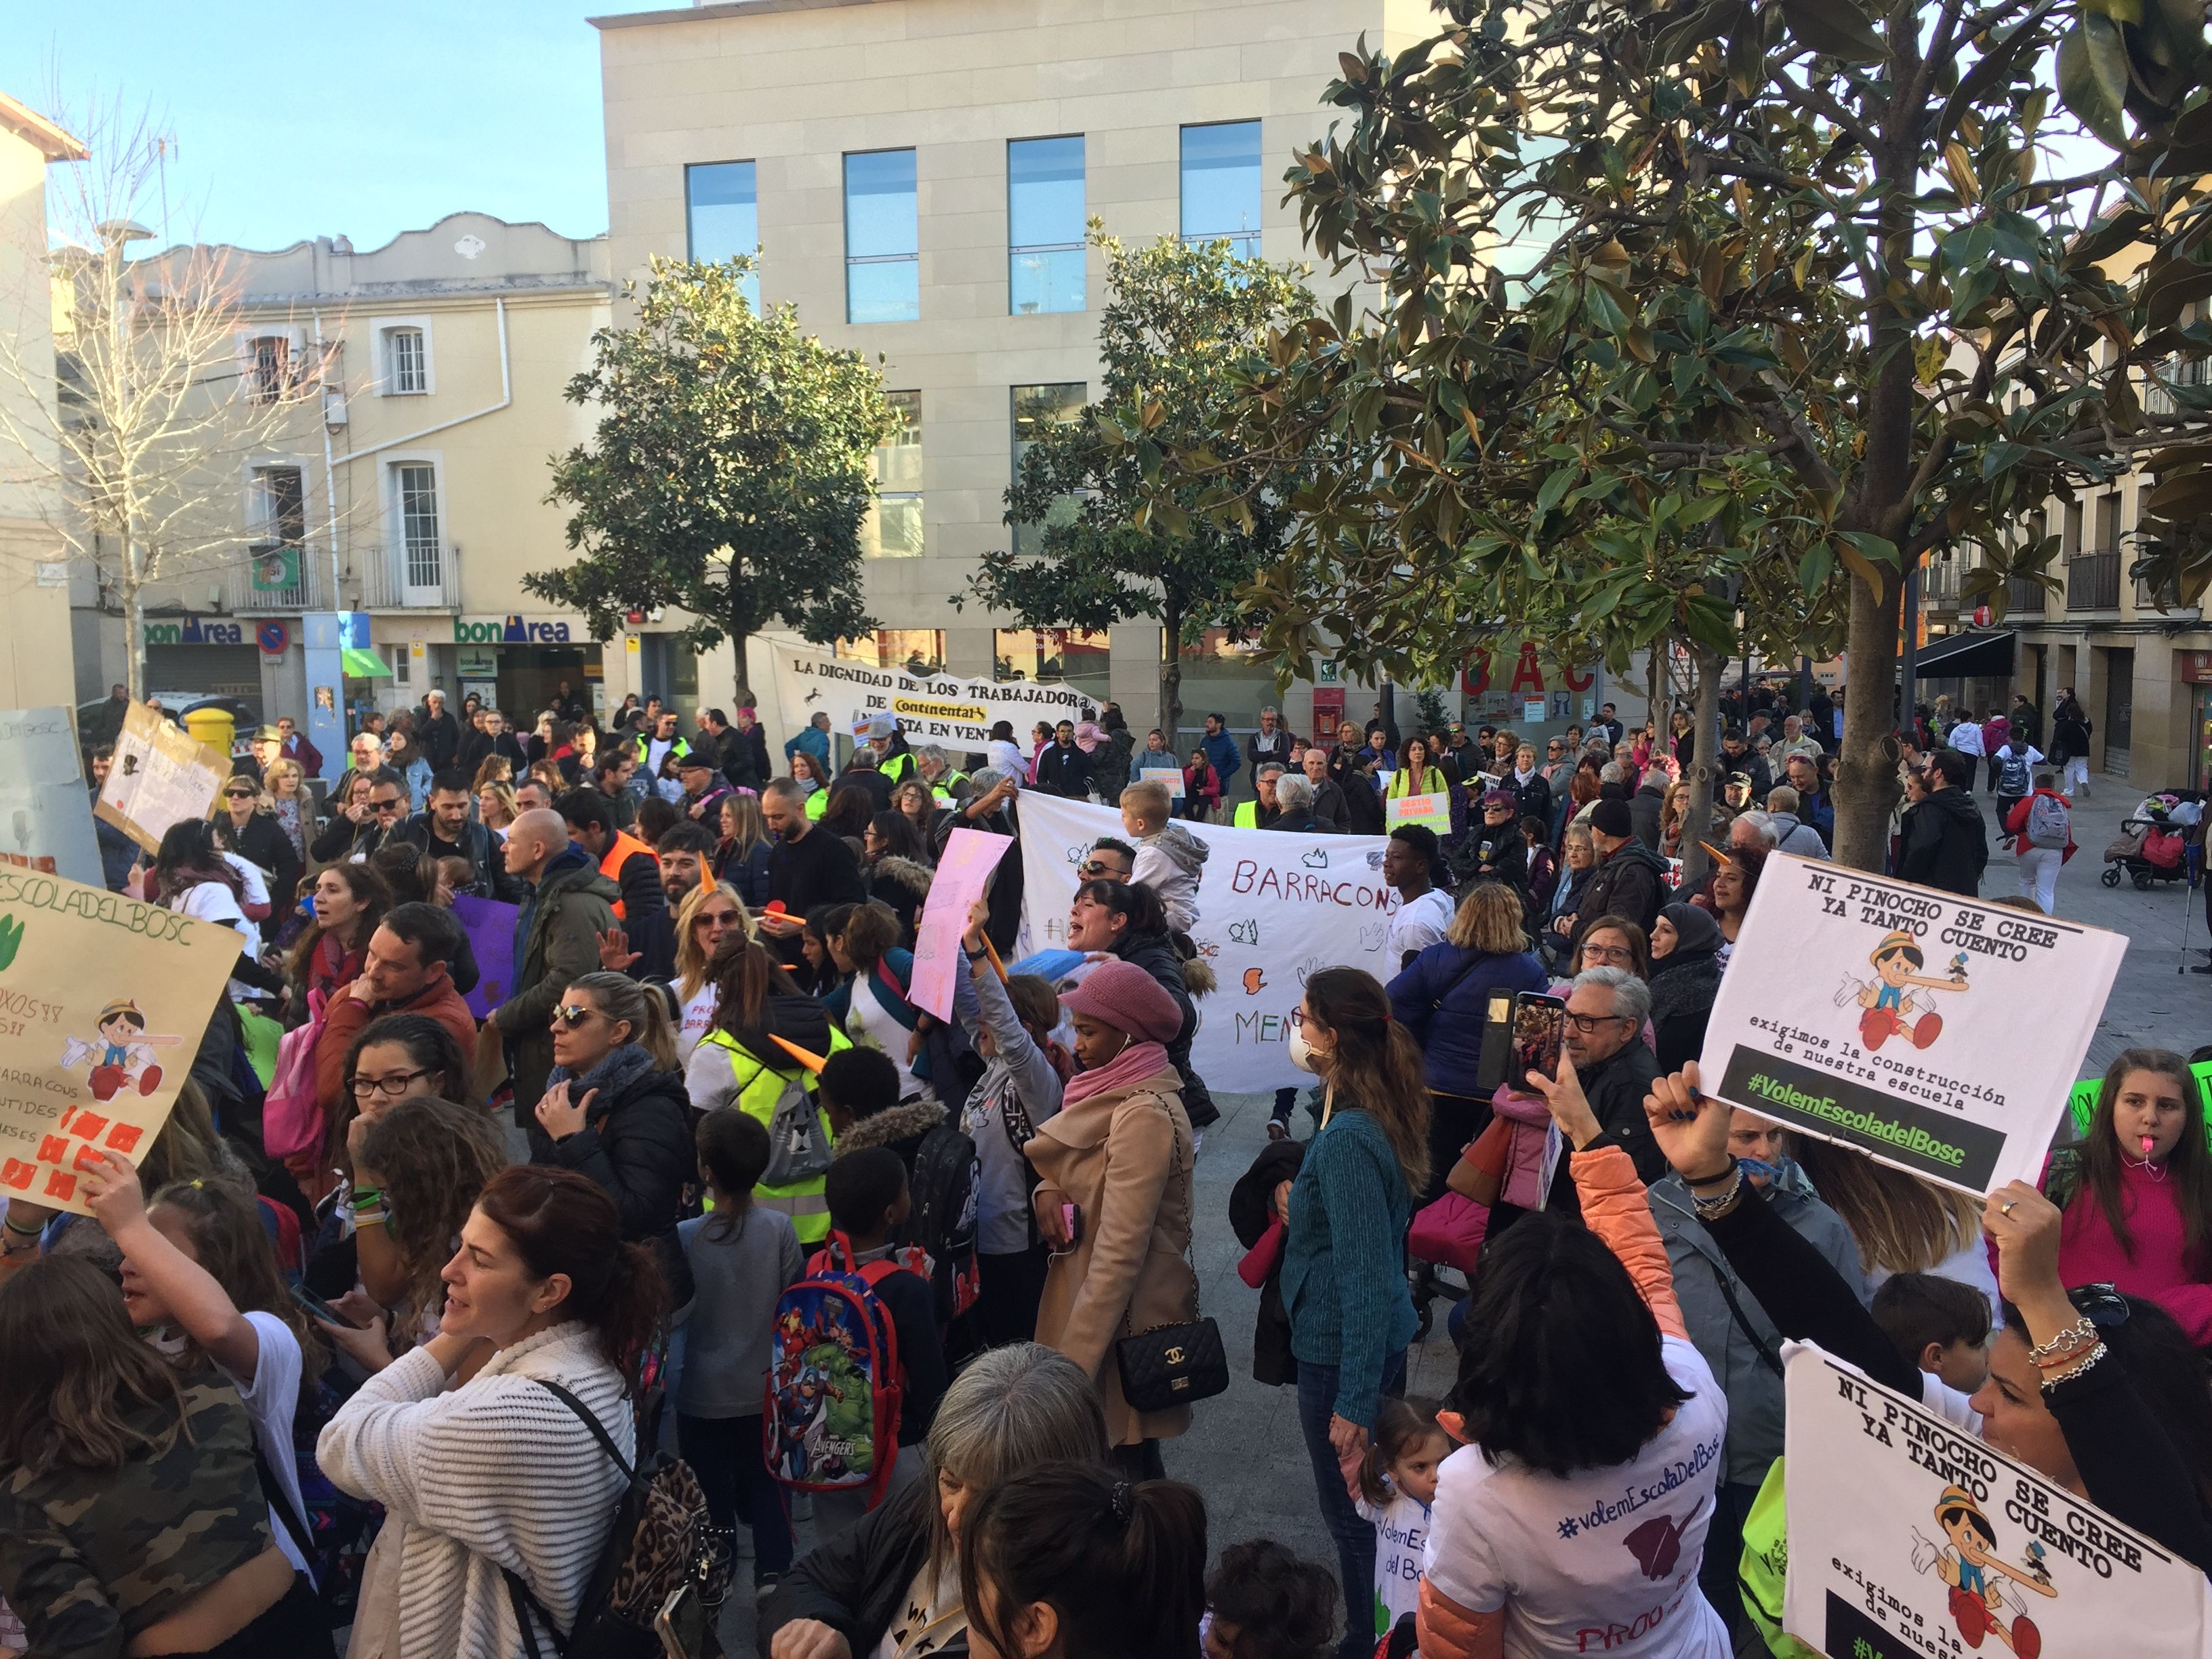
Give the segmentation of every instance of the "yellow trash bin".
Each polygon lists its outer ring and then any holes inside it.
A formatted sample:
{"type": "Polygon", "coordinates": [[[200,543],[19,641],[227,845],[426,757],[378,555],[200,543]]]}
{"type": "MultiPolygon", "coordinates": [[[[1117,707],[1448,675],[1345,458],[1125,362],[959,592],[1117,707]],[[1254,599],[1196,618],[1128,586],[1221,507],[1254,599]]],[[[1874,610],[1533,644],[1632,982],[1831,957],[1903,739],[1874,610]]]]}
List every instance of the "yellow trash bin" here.
{"type": "Polygon", "coordinates": [[[217,705],[192,710],[183,717],[183,725],[190,736],[227,757],[231,754],[236,725],[233,716],[217,705]]]}

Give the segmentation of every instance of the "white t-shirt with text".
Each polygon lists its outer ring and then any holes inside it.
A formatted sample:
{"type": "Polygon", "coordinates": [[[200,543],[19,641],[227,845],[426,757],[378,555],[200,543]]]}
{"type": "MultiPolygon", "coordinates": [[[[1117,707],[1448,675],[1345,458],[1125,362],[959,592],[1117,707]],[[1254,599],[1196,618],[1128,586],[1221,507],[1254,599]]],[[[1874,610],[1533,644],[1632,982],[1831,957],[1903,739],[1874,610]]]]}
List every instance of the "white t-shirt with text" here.
{"type": "Polygon", "coordinates": [[[1449,895],[1433,887],[1414,899],[1402,902],[1389,923],[1382,978],[1386,981],[1400,971],[1409,953],[1416,954],[1431,945],[1443,942],[1456,908],[1449,895]]]}
{"type": "Polygon", "coordinates": [[[1373,1633],[1378,1637],[1391,1632],[1403,1615],[1417,1612],[1425,1547],[1431,1524],[1431,1507],[1394,1488],[1385,1504],[1375,1506],[1362,1497],[1354,1499],[1356,1512],[1376,1528],[1376,1563],[1373,1591],[1373,1633]]]}

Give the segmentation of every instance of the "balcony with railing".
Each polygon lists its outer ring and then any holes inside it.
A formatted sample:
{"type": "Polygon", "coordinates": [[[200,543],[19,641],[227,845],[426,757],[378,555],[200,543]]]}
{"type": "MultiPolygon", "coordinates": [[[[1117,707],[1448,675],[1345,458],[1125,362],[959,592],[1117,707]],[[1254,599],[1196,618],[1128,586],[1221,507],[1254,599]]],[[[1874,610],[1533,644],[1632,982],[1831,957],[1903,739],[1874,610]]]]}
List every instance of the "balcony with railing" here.
{"type": "Polygon", "coordinates": [[[2015,577],[2007,579],[2007,615],[2013,617],[2041,617],[2048,613],[2049,590],[2040,583],[2015,577]]]}
{"type": "Polygon", "coordinates": [[[2200,607],[2195,605],[2184,605],[2179,597],[2178,584],[2170,577],[2154,584],[2149,580],[2138,577],[2133,579],[2135,608],[2139,617],[2147,619],[2162,617],[2195,621],[2200,616],[2200,607]]]}
{"type": "Polygon", "coordinates": [[[2122,555],[2116,550],[2104,550],[2080,554],[2066,566],[2066,605],[2070,613],[2118,610],[2122,555]]]}
{"type": "Polygon", "coordinates": [[[1948,559],[1936,557],[1930,559],[1922,572],[1922,597],[1923,606],[1932,610],[1955,610],[1960,603],[1960,590],[1964,568],[1963,556],[1955,554],[1948,559]]]}
{"type": "Polygon", "coordinates": [[[223,605],[228,615],[247,617],[296,613],[331,608],[331,601],[325,587],[327,553],[308,543],[271,541],[249,544],[243,558],[228,566],[224,571],[223,605]]]}
{"type": "Polygon", "coordinates": [[[458,611],[461,605],[460,551],[452,544],[409,543],[395,546],[364,546],[356,550],[357,567],[362,583],[363,607],[368,610],[458,611]]]}

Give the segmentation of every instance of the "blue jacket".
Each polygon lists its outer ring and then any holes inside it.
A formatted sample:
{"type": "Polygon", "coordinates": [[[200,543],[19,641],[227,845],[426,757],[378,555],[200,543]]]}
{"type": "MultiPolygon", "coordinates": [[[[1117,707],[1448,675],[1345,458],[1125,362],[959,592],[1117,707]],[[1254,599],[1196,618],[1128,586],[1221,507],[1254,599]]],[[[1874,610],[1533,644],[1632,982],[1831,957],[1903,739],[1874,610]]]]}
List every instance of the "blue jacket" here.
{"type": "Polygon", "coordinates": [[[1477,1082],[1488,999],[1492,992],[1547,991],[1549,980],[1534,952],[1489,955],[1446,942],[1425,948],[1387,988],[1394,1018],[1423,1048],[1425,1078],[1431,1090],[1481,1098],[1477,1082]]]}
{"type": "Polygon", "coordinates": [[[830,759],[829,734],[817,727],[809,725],[784,744],[783,750],[787,763],[794,752],[802,750],[811,755],[826,772],[830,759]]]}
{"type": "Polygon", "coordinates": [[[1225,730],[1220,732],[1204,736],[1201,744],[1225,789],[1232,776],[1242,768],[1242,750],[1235,738],[1225,730]]]}
{"type": "Polygon", "coordinates": [[[1299,1362],[1339,1367],[1334,1414],[1372,1430],[1386,1364],[1411,1341],[1417,1323],[1404,1271],[1404,1240],[1411,1213],[1411,1196],[1389,1138],[1369,1112],[1340,1105],[1310,1142],[1292,1186],[1289,1222],[1279,1282],[1283,1304],[1291,1325],[1291,1352],[1299,1362]]]}

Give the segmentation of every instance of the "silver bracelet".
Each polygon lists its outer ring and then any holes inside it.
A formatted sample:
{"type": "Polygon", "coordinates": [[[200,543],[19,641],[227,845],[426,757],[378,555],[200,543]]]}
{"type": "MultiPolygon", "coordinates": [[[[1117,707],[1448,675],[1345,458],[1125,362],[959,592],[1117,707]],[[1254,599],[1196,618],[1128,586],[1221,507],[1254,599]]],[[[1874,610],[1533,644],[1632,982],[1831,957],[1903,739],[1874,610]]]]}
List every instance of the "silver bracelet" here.
{"type": "Polygon", "coordinates": [[[2106,1344],[2100,1340],[2073,1369],[2060,1376],[2043,1377],[2039,1385],[2043,1392],[2047,1395],[2058,1387],[2085,1374],[2101,1362],[2110,1351],[2106,1344]]]}
{"type": "Polygon", "coordinates": [[[1734,1164],[1732,1179],[1727,1191],[1711,1198],[1701,1198],[1691,1194],[1694,1213],[1700,1221],[1717,1219],[1729,1213],[1741,1201],[1745,1188],[1745,1182],[1741,1164],[1734,1164]]]}

